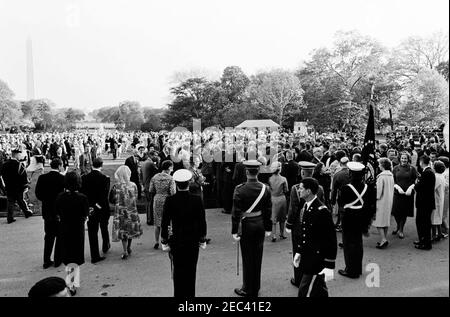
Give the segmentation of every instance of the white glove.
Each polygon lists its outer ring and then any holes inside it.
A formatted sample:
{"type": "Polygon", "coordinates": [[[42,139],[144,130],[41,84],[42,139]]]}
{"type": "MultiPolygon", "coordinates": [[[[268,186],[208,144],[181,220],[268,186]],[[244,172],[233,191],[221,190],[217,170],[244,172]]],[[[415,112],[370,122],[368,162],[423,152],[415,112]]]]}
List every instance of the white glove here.
{"type": "Polygon", "coordinates": [[[163,252],[164,251],[168,251],[166,252],[170,251],[170,248],[168,244],[161,244],[163,252]]]}
{"type": "Polygon", "coordinates": [[[405,193],[399,185],[395,184],[394,187],[399,193],[400,194],[405,194],[405,193]]]}
{"type": "Polygon", "coordinates": [[[266,237],[267,237],[271,236],[271,232],[266,231],[265,233],[266,237]]]}
{"type": "Polygon", "coordinates": [[[238,234],[234,234],[232,235],[234,240],[237,241],[241,240],[240,239],[240,236],[239,238],[238,234]]]}
{"type": "Polygon", "coordinates": [[[200,248],[204,250],[206,249],[206,242],[202,242],[204,243],[200,243],[200,248]]]}
{"type": "Polygon", "coordinates": [[[409,187],[408,188],[405,194],[408,196],[411,196],[412,192],[413,188],[414,190],[415,185],[413,184],[409,187]]]}
{"type": "Polygon", "coordinates": [[[295,268],[298,268],[300,263],[300,254],[298,253],[296,253],[293,260],[293,264],[295,268]]]}
{"type": "Polygon", "coordinates": [[[286,233],[291,233],[291,229],[285,228],[286,233]]]}
{"type": "Polygon", "coordinates": [[[334,270],[332,269],[324,268],[319,274],[319,275],[324,274],[325,276],[325,282],[329,281],[334,279],[334,270]]]}

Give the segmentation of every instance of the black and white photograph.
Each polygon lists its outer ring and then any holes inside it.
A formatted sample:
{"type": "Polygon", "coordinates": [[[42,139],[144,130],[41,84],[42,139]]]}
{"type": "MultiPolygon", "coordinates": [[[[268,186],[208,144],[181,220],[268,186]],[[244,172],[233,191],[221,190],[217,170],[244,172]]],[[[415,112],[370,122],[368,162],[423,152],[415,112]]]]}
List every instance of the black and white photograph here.
{"type": "Polygon", "coordinates": [[[222,312],[277,312],[280,302],[301,305],[307,297],[347,298],[428,297],[449,298],[449,0],[227,0],[88,0],[0,0],[0,298],[76,297],[81,298],[137,297],[172,300],[168,311],[207,314],[222,312]]]}

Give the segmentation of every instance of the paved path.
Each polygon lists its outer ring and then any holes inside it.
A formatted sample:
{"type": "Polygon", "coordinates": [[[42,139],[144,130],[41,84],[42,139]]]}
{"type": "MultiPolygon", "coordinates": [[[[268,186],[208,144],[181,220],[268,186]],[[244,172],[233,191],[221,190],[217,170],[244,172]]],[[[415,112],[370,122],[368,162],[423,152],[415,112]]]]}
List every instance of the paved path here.
{"type": "MultiPolygon", "coordinates": [[[[376,262],[380,268],[380,287],[366,287],[367,272],[359,280],[350,280],[338,275],[336,270],[335,280],[328,283],[330,296],[336,297],[357,296],[379,297],[384,296],[449,296],[449,244],[448,240],[435,244],[432,251],[421,251],[413,248],[412,242],[415,238],[415,226],[413,219],[408,219],[404,241],[389,235],[391,243],[387,249],[379,250],[374,247],[378,238],[375,228],[371,230],[371,237],[365,239],[364,265],[376,262]]],[[[90,259],[87,235],[85,248],[86,262],[81,268],[81,288],[76,296],[172,296],[173,292],[172,282],[170,278],[170,264],[167,254],[152,248],[154,243],[154,227],[150,227],[145,224],[145,215],[141,215],[145,235],[133,242],[133,255],[125,261],[120,259],[121,249],[120,243],[113,243],[105,261],[95,265],[90,263],[90,259]]],[[[25,296],[32,285],[39,280],[48,276],[64,276],[63,267],[42,270],[43,236],[43,222],[40,216],[28,218],[18,217],[15,223],[7,226],[5,217],[0,219],[0,233],[2,244],[0,251],[0,297],[25,296]]],[[[234,297],[233,289],[241,285],[242,272],[236,277],[236,247],[230,236],[230,216],[222,214],[216,209],[207,210],[208,236],[213,240],[206,250],[200,252],[197,275],[197,296],[215,296],[234,297]]],[[[264,249],[261,296],[276,297],[280,296],[295,297],[298,289],[290,285],[289,280],[292,274],[291,259],[291,239],[273,243],[267,238],[264,249]]],[[[337,269],[343,268],[343,251],[338,250],[337,269]]]]}

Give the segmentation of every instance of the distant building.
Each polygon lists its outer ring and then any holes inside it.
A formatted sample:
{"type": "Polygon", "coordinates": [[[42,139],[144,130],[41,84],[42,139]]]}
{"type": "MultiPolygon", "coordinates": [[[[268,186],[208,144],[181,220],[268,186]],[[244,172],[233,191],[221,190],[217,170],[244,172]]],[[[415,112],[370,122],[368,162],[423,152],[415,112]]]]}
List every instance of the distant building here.
{"type": "Polygon", "coordinates": [[[91,121],[84,121],[80,122],[76,122],[75,125],[75,129],[78,130],[100,130],[104,129],[108,130],[112,130],[116,129],[116,125],[113,123],[106,123],[91,121]]]}

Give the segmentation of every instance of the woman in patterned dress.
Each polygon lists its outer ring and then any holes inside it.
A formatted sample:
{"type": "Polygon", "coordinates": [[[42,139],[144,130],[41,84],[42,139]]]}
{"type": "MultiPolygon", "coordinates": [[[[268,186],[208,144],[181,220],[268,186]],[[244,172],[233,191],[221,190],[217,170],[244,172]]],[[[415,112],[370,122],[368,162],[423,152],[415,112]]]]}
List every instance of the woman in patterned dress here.
{"type": "Polygon", "coordinates": [[[153,196],[153,210],[155,230],[155,242],[154,249],[159,249],[159,241],[161,229],[161,222],[164,205],[167,197],[175,194],[176,190],[175,183],[171,175],[174,166],[172,161],[166,159],[161,165],[162,172],[157,174],[151,179],[149,189],[150,194],[153,196]]]}
{"type": "Polygon", "coordinates": [[[137,185],[130,181],[131,171],[127,166],[123,165],[118,168],[114,175],[117,182],[111,190],[110,197],[110,202],[115,204],[115,211],[113,223],[113,241],[121,240],[123,249],[122,259],[126,259],[132,252],[131,247],[132,239],[140,237],[143,232],[141,227],[139,215],[137,211],[136,201],[137,197],[137,185]]]}

